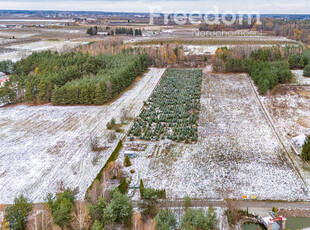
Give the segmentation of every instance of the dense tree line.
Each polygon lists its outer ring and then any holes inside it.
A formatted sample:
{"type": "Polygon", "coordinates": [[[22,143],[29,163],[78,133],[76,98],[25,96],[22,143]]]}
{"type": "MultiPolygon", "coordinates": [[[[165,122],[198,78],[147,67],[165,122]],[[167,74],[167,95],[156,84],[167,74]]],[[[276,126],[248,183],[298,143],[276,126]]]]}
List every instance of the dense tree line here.
{"type": "Polygon", "coordinates": [[[127,35],[142,36],[142,30],[140,29],[136,29],[121,27],[116,27],[115,32],[116,35],[127,35]]]}
{"type": "Polygon", "coordinates": [[[93,35],[97,35],[98,31],[98,27],[96,25],[95,27],[91,27],[87,29],[87,34],[93,36],[93,35]]]}
{"type": "Polygon", "coordinates": [[[103,104],[115,96],[132,83],[135,78],[146,70],[148,65],[146,56],[142,55],[133,55],[119,54],[115,55],[109,54],[92,55],[80,53],[70,53],[60,54],[47,51],[46,52],[34,53],[27,58],[20,61],[13,66],[13,73],[8,84],[4,88],[0,90],[0,96],[5,97],[10,97],[10,101],[25,101],[29,103],[46,103],[51,102],[55,105],[80,104],[103,104]]]}
{"type": "Polygon", "coordinates": [[[129,197],[123,194],[116,188],[108,192],[107,196],[98,198],[94,203],[87,203],[76,199],[76,190],[67,189],[54,195],[48,195],[46,205],[40,209],[45,213],[39,213],[37,209],[33,211],[33,204],[26,198],[22,195],[14,200],[14,204],[7,207],[2,225],[3,229],[17,229],[21,230],[32,229],[53,229],[57,228],[64,229],[89,229],[94,230],[111,229],[156,229],[161,230],[190,229],[213,230],[218,229],[218,219],[213,207],[209,207],[207,211],[200,209],[194,209],[189,206],[185,206],[185,212],[178,221],[175,211],[167,209],[161,209],[159,203],[159,198],[156,194],[156,190],[149,188],[145,190],[145,195],[138,204],[140,212],[134,211],[133,205],[129,197]],[[36,216],[36,222],[31,217],[36,216]]]}
{"type": "Polygon", "coordinates": [[[214,69],[217,72],[248,72],[257,86],[260,92],[264,94],[269,90],[273,88],[280,83],[287,83],[292,81],[292,74],[290,69],[298,68],[305,68],[305,72],[306,74],[308,69],[304,67],[308,66],[310,59],[310,55],[309,51],[303,47],[299,47],[287,46],[288,47],[274,46],[276,47],[260,48],[239,48],[228,49],[225,47],[218,49],[213,57],[214,69]]]}
{"type": "Polygon", "coordinates": [[[292,74],[286,61],[266,62],[261,62],[251,61],[249,65],[249,73],[255,83],[258,87],[259,91],[264,94],[269,90],[274,88],[274,87],[280,83],[286,83],[291,81],[292,79],[292,74]]]}
{"type": "Polygon", "coordinates": [[[233,23],[229,25],[225,25],[222,20],[219,20],[219,23],[215,23],[211,25],[204,23],[200,24],[199,29],[201,31],[227,31],[243,29],[250,29],[256,31],[262,31],[271,35],[287,37],[305,43],[310,43],[310,19],[304,20],[288,20],[285,18],[261,18],[259,24],[255,18],[252,18],[249,24],[248,20],[243,20],[241,24],[238,19],[233,23]]]}
{"type": "Polygon", "coordinates": [[[103,53],[119,54],[124,53],[128,55],[145,54],[147,57],[149,65],[156,67],[160,67],[173,66],[177,64],[181,63],[185,61],[189,61],[189,57],[185,55],[183,50],[179,44],[173,43],[162,44],[158,47],[159,46],[136,46],[134,47],[130,44],[124,44],[122,36],[115,36],[109,38],[86,45],[77,48],[77,51],[80,51],[84,53],[89,53],[93,55],[97,55],[103,53]]]}
{"type": "Polygon", "coordinates": [[[310,20],[289,20],[282,18],[277,19],[271,18],[263,18],[261,24],[255,24],[252,29],[258,30],[262,30],[267,32],[273,35],[286,37],[306,43],[309,43],[310,39],[310,20]]]}

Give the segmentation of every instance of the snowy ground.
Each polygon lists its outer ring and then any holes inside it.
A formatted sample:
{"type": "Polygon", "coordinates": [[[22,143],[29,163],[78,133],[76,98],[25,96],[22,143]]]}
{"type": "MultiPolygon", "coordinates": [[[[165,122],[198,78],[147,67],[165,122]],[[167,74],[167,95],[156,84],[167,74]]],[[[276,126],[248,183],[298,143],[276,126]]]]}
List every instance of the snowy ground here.
{"type": "Polygon", "coordinates": [[[77,46],[82,44],[81,42],[69,41],[52,41],[44,40],[46,41],[41,41],[23,44],[10,46],[9,48],[20,50],[37,51],[47,50],[60,51],[67,47],[70,48],[74,48],[77,46]]]}
{"type": "Polygon", "coordinates": [[[21,44],[8,46],[7,48],[13,49],[11,50],[13,51],[2,53],[0,55],[0,61],[5,60],[11,60],[15,62],[30,55],[33,52],[38,52],[42,51],[47,50],[62,52],[68,50],[70,50],[80,45],[85,44],[88,42],[68,41],[52,41],[46,40],[44,41],[33,42],[21,44]]]}
{"type": "MultiPolygon", "coordinates": [[[[216,50],[223,46],[218,45],[214,46],[206,46],[188,45],[184,45],[184,54],[189,55],[187,54],[194,55],[202,55],[206,54],[211,55],[215,54],[216,50]]],[[[226,47],[230,48],[233,46],[228,46],[226,47]]]]}
{"type": "Polygon", "coordinates": [[[25,58],[30,55],[31,55],[32,52],[31,51],[21,50],[19,51],[14,51],[2,53],[0,55],[0,61],[9,60],[14,61],[12,62],[16,62],[23,58],[25,58]]]}
{"type": "MultiPolygon", "coordinates": [[[[165,69],[151,69],[145,76],[135,83],[134,87],[127,91],[111,104],[102,106],[75,106],[59,107],[46,105],[33,107],[23,105],[11,107],[0,108],[0,203],[12,203],[14,198],[22,193],[34,202],[40,202],[44,200],[48,193],[54,193],[62,186],[71,188],[79,187],[79,197],[83,197],[87,189],[106,161],[117,142],[107,144],[107,135],[106,124],[113,116],[118,123],[122,108],[128,109],[130,117],[135,117],[140,113],[143,103],[150,95],[165,69]],[[105,144],[109,148],[99,154],[90,151],[90,133],[95,133],[100,139],[100,144],[105,144]]],[[[126,133],[132,123],[122,127],[126,133]]],[[[118,134],[118,139],[124,134],[118,134]]]]}
{"type": "Polygon", "coordinates": [[[33,36],[38,34],[36,33],[24,32],[22,32],[18,31],[20,32],[10,30],[6,30],[4,31],[0,31],[0,37],[3,38],[10,38],[15,37],[16,39],[32,37],[33,36]]]}
{"type": "MultiPolygon", "coordinates": [[[[310,86],[302,85],[293,85],[288,84],[284,85],[280,85],[269,94],[270,95],[264,96],[260,96],[261,100],[265,105],[282,140],[286,146],[289,151],[293,145],[295,150],[300,153],[302,149],[298,149],[293,143],[292,138],[301,135],[301,134],[310,135],[310,86]]],[[[301,160],[300,156],[298,156],[294,151],[291,155],[294,160],[295,164],[299,167],[306,183],[307,183],[308,187],[310,186],[310,166],[301,160]]]]}
{"type": "Polygon", "coordinates": [[[310,85],[310,77],[304,77],[303,74],[303,70],[292,70],[293,75],[295,79],[297,85],[310,85]]]}
{"type": "MultiPolygon", "coordinates": [[[[133,165],[126,170],[135,169],[133,176],[137,182],[142,177],[145,187],[166,188],[168,198],[182,198],[186,195],[196,198],[221,198],[223,193],[241,199],[242,195],[255,195],[259,199],[292,200],[309,198],[303,184],[292,167],[288,164],[286,159],[283,155],[283,150],[273,131],[264,115],[252,89],[247,74],[220,75],[207,74],[203,79],[200,116],[199,139],[197,144],[189,145],[166,141],[154,142],[139,142],[147,145],[147,149],[143,151],[137,151],[137,157],[132,160],[133,165]]],[[[133,143],[128,141],[126,149],[130,149],[133,143]]],[[[134,199],[138,197],[138,192],[135,193],[134,199]]],[[[120,155],[120,159],[122,162],[124,156],[120,155]]]]}

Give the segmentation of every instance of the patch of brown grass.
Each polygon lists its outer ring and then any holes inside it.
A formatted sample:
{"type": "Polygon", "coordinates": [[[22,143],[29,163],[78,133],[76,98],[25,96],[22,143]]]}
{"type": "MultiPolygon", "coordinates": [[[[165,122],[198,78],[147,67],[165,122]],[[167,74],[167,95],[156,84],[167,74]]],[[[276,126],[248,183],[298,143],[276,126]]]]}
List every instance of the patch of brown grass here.
{"type": "Polygon", "coordinates": [[[301,97],[308,98],[310,97],[310,92],[304,89],[300,89],[299,88],[298,93],[301,97]]]}
{"type": "Polygon", "coordinates": [[[297,122],[298,124],[306,128],[310,128],[310,116],[300,116],[299,118],[298,116],[297,122]]]}

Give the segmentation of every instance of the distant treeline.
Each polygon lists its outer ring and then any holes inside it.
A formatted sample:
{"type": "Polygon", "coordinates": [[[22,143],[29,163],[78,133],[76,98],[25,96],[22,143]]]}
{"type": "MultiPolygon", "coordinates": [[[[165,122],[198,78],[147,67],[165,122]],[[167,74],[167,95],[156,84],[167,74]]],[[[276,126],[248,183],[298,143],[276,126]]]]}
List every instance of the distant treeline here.
{"type": "Polygon", "coordinates": [[[146,56],[142,55],[110,54],[102,54],[94,56],[87,54],[79,53],[70,53],[60,54],[47,51],[46,52],[34,53],[29,57],[18,62],[13,67],[13,72],[8,83],[0,91],[0,96],[11,102],[19,102],[24,101],[28,103],[47,103],[51,102],[55,105],[82,104],[102,104],[108,101],[118,94],[133,82],[135,78],[141,74],[147,69],[148,65],[146,56]]]}
{"type": "Polygon", "coordinates": [[[234,23],[227,25],[221,20],[217,23],[212,24],[212,25],[204,23],[200,24],[199,29],[201,31],[225,31],[246,29],[250,29],[254,31],[261,31],[268,34],[277,36],[281,36],[289,38],[306,43],[310,43],[310,19],[304,20],[289,20],[286,18],[276,18],[269,17],[267,18],[261,18],[259,24],[253,17],[250,21],[246,20],[242,20],[241,24],[238,19],[234,23]]]}
{"type": "Polygon", "coordinates": [[[140,29],[135,29],[129,28],[119,27],[121,28],[116,27],[115,32],[116,35],[126,35],[124,34],[129,35],[142,36],[142,30],[140,29]]]}
{"type": "MultiPolygon", "coordinates": [[[[124,43],[122,36],[115,36],[107,39],[102,40],[78,47],[76,50],[78,52],[89,53],[95,55],[102,53],[110,53],[114,54],[119,53],[126,53],[127,55],[138,54],[144,54],[147,56],[149,65],[157,67],[175,66],[185,62],[190,61],[188,56],[184,54],[184,50],[176,43],[165,43],[159,46],[133,46],[132,44],[124,43]]],[[[191,60],[194,65],[194,60],[191,60]]]]}
{"type": "Polygon", "coordinates": [[[242,47],[244,48],[239,47],[228,49],[225,47],[218,49],[213,57],[213,67],[216,72],[248,72],[254,81],[258,86],[258,88],[261,93],[265,93],[270,89],[274,88],[277,84],[290,82],[292,79],[292,74],[290,69],[303,68],[305,76],[310,76],[310,51],[303,46],[287,46],[285,47],[279,46],[273,47],[258,48],[242,47]]]}
{"type": "MultiPolygon", "coordinates": [[[[140,29],[135,29],[123,27],[116,27],[115,30],[109,27],[106,27],[105,30],[106,33],[107,31],[107,35],[129,35],[138,36],[142,36],[142,30],[140,29]]],[[[97,35],[100,30],[101,29],[96,26],[94,27],[92,27],[88,28],[87,33],[89,35],[97,35]]]]}

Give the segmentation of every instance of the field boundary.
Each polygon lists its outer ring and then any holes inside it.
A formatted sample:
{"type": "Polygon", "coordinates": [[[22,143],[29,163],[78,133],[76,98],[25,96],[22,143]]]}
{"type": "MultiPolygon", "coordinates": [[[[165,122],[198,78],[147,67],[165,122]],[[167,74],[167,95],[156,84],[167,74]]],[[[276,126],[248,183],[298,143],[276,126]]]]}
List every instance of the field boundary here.
{"type": "MultiPolygon", "coordinates": [[[[127,133],[133,125],[136,119],[135,117],[128,125],[128,131],[123,133],[122,134],[119,139],[118,142],[119,143],[115,145],[114,149],[111,153],[105,164],[98,173],[96,177],[93,180],[91,184],[86,191],[85,196],[86,197],[89,191],[92,187],[95,180],[101,180],[101,176],[102,172],[110,162],[115,161],[116,161],[119,155],[119,152],[120,150],[123,146],[123,142],[125,137],[127,133]]],[[[150,96],[146,99],[148,100],[151,96],[154,91],[159,84],[162,78],[166,72],[167,68],[153,68],[156,69],[165,69],[165,70],[159,79],[153,90],[152,89],[150,96]]],[[[140,109],[135,116],[139,116],[142,111],[143,111],[144,105],[140,109]]],[[[142,78],[149,73],[150,69],[149,67],[148,69],[142,76],[142,78]]]]}
{"type": "Polygon", "coordinates": [[[247,76],[248,80],[256,98],[259,103],[262,110],[266,119],[273,130],[277,138],[285,152],[291,164],[295,170],[297,174],[303,183],[307,191],[307,193],[309,193],[309,189],[306,182],[304,180],[302,176],[299,168],[298,165],[296,165],[294,161],[290,155],[281,138],[276,129],[276,128],[273,123],[272,119],[264,105],[259,98],[259,97],[256,90],[255,91],[255,86],[254,86],[252,81],[249,76],[247,76]]]}

